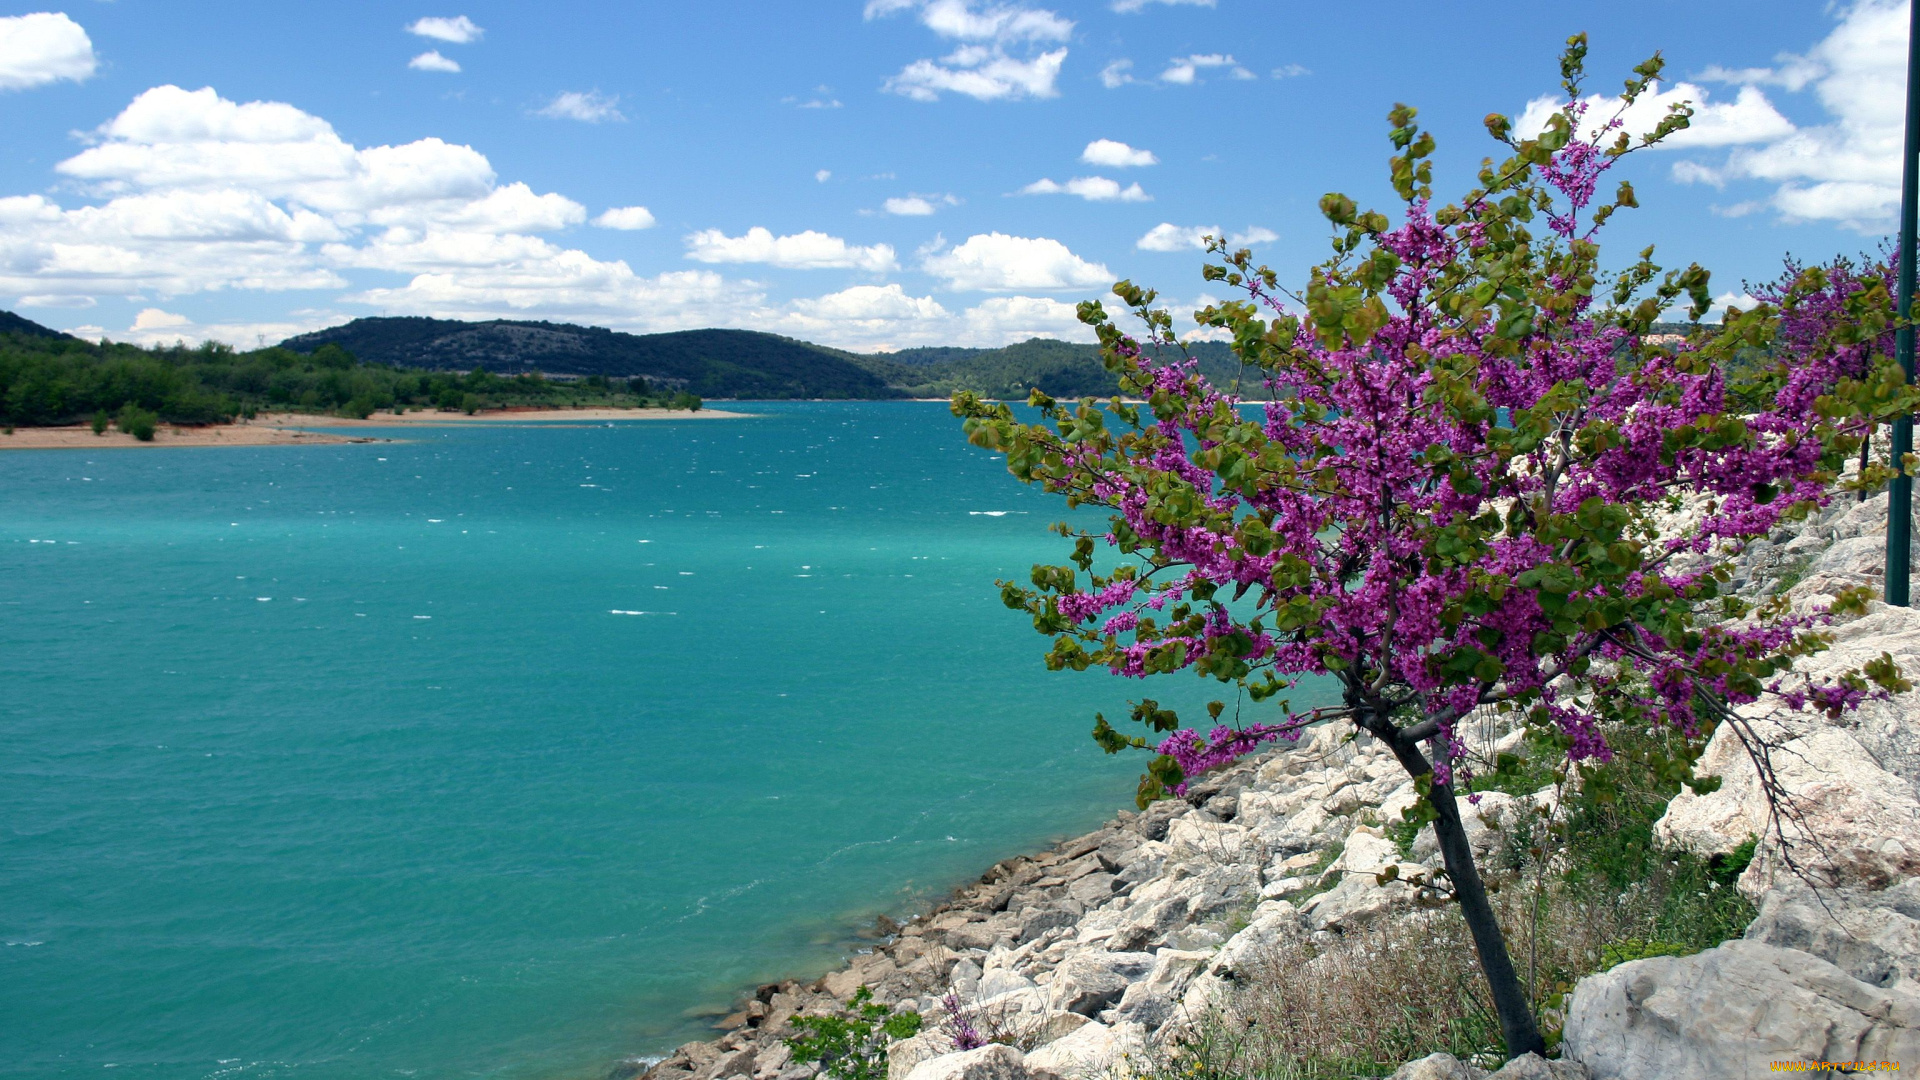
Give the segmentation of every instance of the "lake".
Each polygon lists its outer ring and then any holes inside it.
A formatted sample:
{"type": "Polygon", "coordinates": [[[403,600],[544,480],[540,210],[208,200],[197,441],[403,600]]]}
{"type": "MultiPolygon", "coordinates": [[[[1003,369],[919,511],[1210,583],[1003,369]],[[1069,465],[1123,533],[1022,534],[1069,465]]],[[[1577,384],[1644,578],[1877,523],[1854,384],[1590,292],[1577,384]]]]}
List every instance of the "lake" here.
{"type": "Polygon", "coordinates": [[[1129,697],[1199,704],[1212,686],[1186,676],[1160,687],[1043,669],[1044,639],[1000,603],[994,580],[1065,559],[1069,545],[1044,531],[1065,505],[1015,482],[995,457],[967,446],[945,405],[924,403],[739,404],[749,419],[392,429],[401,442],[303,447],[40,451],[0,454],[0,634],[7,662],[0,676],[0,1076],[154,1078],[601,1077],[615,1061],[705,1035],[708,1017],[756,981],[823,971],[854,947],[852,931],[973,877],[998,859],[1093,825],[1129,803],[1144,757],[1108,758],[1087,737],[1095,710],[1124,715],[1129,697]]]}

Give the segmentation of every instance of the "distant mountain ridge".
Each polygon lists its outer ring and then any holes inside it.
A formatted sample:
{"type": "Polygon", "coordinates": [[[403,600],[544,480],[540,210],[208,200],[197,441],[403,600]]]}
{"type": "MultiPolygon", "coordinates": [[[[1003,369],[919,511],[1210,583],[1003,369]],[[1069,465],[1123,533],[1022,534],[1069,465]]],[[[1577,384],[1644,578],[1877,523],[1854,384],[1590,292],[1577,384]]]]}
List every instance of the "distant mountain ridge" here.
{"type": "Polygon", "coordinates": [[[287,339],[281,346],[306,354],[334,343],[364,362],[433,370],[485,370],[506,376],[531,372],[626,378],[637,376],[705,397],[878,399],[904,396],[870,371],[853,362],[849,354],[789,338],[752,331],[711,329],[636,336],[603,328],[545,322],[500,320],[471,322],[414,317],[361,318],[343,325],[287,339]]]}
{"type": "MultiPolygon", "coordinates": [[[[503,320],[472,322],[414,317],[361,318],[339,326],[287,339],[281,346],[304,354],[333,343],[365,362],[432,370],[487,370],[504,376],[532,372],[644,379],[709,398],[771,399],[808,398],[869,400],[908,397],[945,397],[962,388],[995,397],[1025,397],[1035,385],[1057,397],[1108,396],[1115,392],[1114,378],[1101,366],[1097,346],[1040,338],[999,348],[928,347],[865,355],[756,331],[711,329],[640,335],[572,324],[503,320]]],[[[1236,378],[1240,368],[1226,344],[1205,342],[1192,346],[1203,372],[1218,383],[1236,378]]]]}
{"type": "Polygon", "coordinates": [[[0,310],[0,334],[15,333],[35,337],[66,339],[73,339],[72,335],[46,327],[11,312],[0,310]]]}

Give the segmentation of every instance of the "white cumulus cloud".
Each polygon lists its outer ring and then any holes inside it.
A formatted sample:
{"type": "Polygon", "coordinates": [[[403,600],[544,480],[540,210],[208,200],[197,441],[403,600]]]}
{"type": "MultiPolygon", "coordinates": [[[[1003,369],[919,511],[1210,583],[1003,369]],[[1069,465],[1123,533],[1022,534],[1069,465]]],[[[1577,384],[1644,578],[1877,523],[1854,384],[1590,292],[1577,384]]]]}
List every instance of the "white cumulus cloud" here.
{"type": "Polygon", "coordinates": [[[1218,226],[1178,226],[1164,221],[1152,228],[1136,242],[1136,247],[1142,250],[1165,252],[1188,250],[1204,250],[1207,236],[1219,237],[1223,234],[1218,226]]]}
{"type": "Polygon", "coordinates": [[[976,0],[872,0],[864,8],[868,20],[907,11],[917,12],[920,22],[939,36],[961,43],[952,52],[940,58],[915,60],[885,82],[882,89],[922,101],[935,101],[944,93],[957,93],[983,101],[1057,97],[1056,83],[1068,50],[1042,48],[1047,44],[1067,41],[1075,24],[1051,11],[1012,4],[983,4],[976,0]]]}
{"type": "MultiPolygon", "coordinates": [[[[1625,116],[1625,129],[1634,135],[1651,128],[1670,101],[1690,100],[1695,110],[1690,127],[1661,144],[1677,151],[1725,150],[1719,159],[1690,157],[1673,165],[1674,179],[1724,188],[1730,184],[1763,184],[1769,193],[1717,211],[1734,217],[1770,208],[1785,222],[1825,222],[1872,235],[1890,229],[1898,207],[1904,115],[1908,6],[1891,0],[1860,0],[1837,9],[1838,25],[1803,55],[1783,55],[1772,68],[1708,68],[1699,78],[1739,85],[1731,101],[1718,101],[1697,83],[1680,82],[1646,95],[1625,116]],[[1825,123],[1797,126],[1776,108],[1761,86],[1780,87],[1786,94],[1810,91],[1828,116],[1825,123]]],[[[1553,97],[1530,100],[1515,129],[1526,134],[1537,130],[1558,105],[1553,97]]],[[[1612,114],[1602,102],[1589,111],[1590,126],[1612,114]]]]}
{"type": "Polygon", "coordinates": [[[419,36],[456,44],[467,44],[475,41],[483,36],[484,30],[465,15],[453,17],[423,17],[405,27],[407,32],[419,36]]]}
{"type": "Polygon", "coordinates": [[[218,290],[268,291],[346,288],[343,267],[408,272],[437,266],[528,266],[566,261],[568,253],[531,234],[567,228],[586,219],[584,207],[560,194],[535,192],[523,183],[499,184],[487,159],[472,148],[427,138],[396,146],[354,147],[323,120],[284,102],[230,102],[210,88],[194,91],[166,85],[146,91],[89,135],[93,145],[57,165],[55,170],[98,203],[67,208],[43,195],[0,197],[0,294],[84,307],[98,296],[174,296],[218,290]]]}
{"type": "Polygon", "coordinates": [[[64,13],[37,12],[18,16],[0,17],[0,90],[29,88],[61,80],[83,81],[94,74],[97,64],[91,41],[84,29],[64,13]]]}
{"type": "Polygon", "coordinates": [[[617,107],[619,99],[617,95],[609,96],[596,90],[583,92],[562,92],[546,105],[537,111],[539,115],[560,119],[566,119],[589,123],[598,123],[610,121],[623,122],[626,118],[617,107]]]}
{"type": "Polygon", "coordinates": [[[1091,201],[1143,202],[1152,199],[1137,182],[1123,188],[1118,181],[1105,177],[1094,176],[1073,178],[1063,184],[1046,178],[1034,182],[1021,189],[1020,194],[1069,194],[1091,201]]]}
{"type": "MultiPolygon", "coordinates": [[[[1651,131],[1674,103],[1689,102],[1694,110],[1689,127],[1659,144],[1670,149],[1711,147],[1773,141],[1793,132],[1793,124],[1778,112],[1762,92],[1751,86],[1741,88],[1732,102],[1710,102],[1710,92],[1694,83],[1679,82],[1669,88],[1651,90],[1622,112],[1616,99],[1594,94],[1586,99],[1587,111],[1582,123],[1582,134],[1592,137],[1617,116],[1622,130],[1634,136],[1651,131]]],[[[1563,106],[1563,101],[1550,95],[1531,100],[1514,125],[1516,134],[1527,138],[1543,130],[1551,116],[1563,106]]]]}
{"type": "Polygon", "coordinates": [[[1082,152],[1081,161],[1091,164],[1116,168],[1150,166],[1158,163],[1158,158],[1148,150],[1134,148],[1123,142],[1102,138],[1090,142],[1082,152]]]}
{"type": "Polygon", "coordinates": [[[894,269],[896,265],[894,250],[890,245],[880,244],[864,247],[849,244],[843,239],[812,230],[785,236],[776,236],[764,227],[753,227],[739,237],[728,237],[719,229],[700,230],[687,237],[687,258],[709,263],[760,263],[788,269],[849,268],[879,273],[894,269]]]}
{"type": "Polygon", "coordinates": [[[1217,0],[1113,0],[1110,6],[1113,11],[1120,13],[1133,13],[1141,11],[1152,3],[1157,3],[1172,6],[1186,5],[1213,8],[1217,0]]]}
{"type": "Polygon", "coordinates": [[[455,61],[443,55],[437,50],[430,50],[413,57],[408,64],[409,69],[435,72],[456,73],[461,71],[460,65],[455,61]]]}
{"type": "Polygon", "coordinates": [[[1044,291],[1097,288],[1110,284],[1113,278],[1106,266],[1081,259],[1060,242],[1049,238],[1027,238],[994,232],[974,235],[953,248],[929,255],[922,263],[923,270],[945,280],[947,287],[959,291],[1044,291]]]}
{"type": "Polygon", "coordinates": [[[1208,54],[1195,54],[1171,59],[1159,76],[1160,81],[1177,85],[1190,85],[1198,82],[1200,70],[1226,68],[1231,76],[1238,79],[1252,79],[1258,77],[1241,65],[1230,54],[1212,53],[1208,54]]]}
{"type": "Polygon", "coordinates": [[[601,228],[629,231],[649,229],[655,225],[655,218],[645,206],[611,207],[592,220],[592,224],[601,228]]]}
{"type": "Polygon", "coordinates": [[[1103,86],[1108,89],[1113,89],[1136,81],[1130,73],[1133,64],[1131,60],[1122,58],[1108,63],[1102,70],[1099,76],[1103,86]]]}
{"type": "Polygon", "coordinates": [[[936,207],[927,199],[917,196],[887,198],[882,206],[886,213],[898,216],[927,216],[936,213],[936,207]]]}

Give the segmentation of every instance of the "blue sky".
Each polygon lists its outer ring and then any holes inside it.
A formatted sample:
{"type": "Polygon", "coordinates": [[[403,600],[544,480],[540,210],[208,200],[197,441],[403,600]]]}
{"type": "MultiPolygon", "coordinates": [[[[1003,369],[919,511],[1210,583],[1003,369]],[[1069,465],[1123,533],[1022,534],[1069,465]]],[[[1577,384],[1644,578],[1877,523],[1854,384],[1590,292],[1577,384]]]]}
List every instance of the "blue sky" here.
{"type": "Polygon", "coordinates": [[[717,325],[763,329],[864,351],[930,344],[996,345],[1036,335],[1082,337],[1071,307],[1127,276],[1189,310],[1206,295],[1191,237],[1216,228],[1252,244],[1262,259],[1295,281],[1326,251],[1318,197],[1334,189],[1390,211],[1384,113],[1405,100],[1439,139],[1437,192],[1460,192],[1492,145],[1480,125],[1486,112],[1539,116],[1557,85],[1556,54],[1569,32],[1591,35],[1590,88],[1605,93],[1656,48],[1670,61],[1663,94],[1702,106],[1694,132],[1620,165],[1645,208],[1616,219],[1606,242],[1619,261],[1651,242],[1667,266],[1701,261],[1723,296],[1776,273],[1786,252],[1810,259],[1876,248],[1894,223],[1907,7],[1883,3],[1292,3],[1269,0],[1042,2],[891,0],[743,4],[457,3],[71,2],[62,8],[0,3],[0,305],[52,326],[119,340],[257,343],[371,314],[546,318],[645,332],[717,325]]]}

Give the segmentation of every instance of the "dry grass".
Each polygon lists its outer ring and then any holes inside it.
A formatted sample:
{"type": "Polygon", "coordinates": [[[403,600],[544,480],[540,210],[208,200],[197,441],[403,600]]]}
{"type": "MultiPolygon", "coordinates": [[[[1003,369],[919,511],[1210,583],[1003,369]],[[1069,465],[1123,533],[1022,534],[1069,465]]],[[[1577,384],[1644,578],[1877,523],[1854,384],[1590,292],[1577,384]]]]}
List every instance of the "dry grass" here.
{"type": "MultiPolygon", "coordinates": [[[[1498,1026],[1468,930],[1456,907],[1411,911],[1330,940],[1296,939],[1276,946],[1257,960],[1216,1011],[1191,1023],[1186,1034],[1148,1071],[1162,1077],[1198,1080],[1343,1080],[1389,1076],[1401,1063],[1441,1051],[1491,1067],[1504,1057],[1498,1026]]],[[[1558,1043],[1564,995],[1580,977],[1644,955],[1690,952],[1702,945],[1675,931],[1676,894],[1699,884],[1684,863],[1662,863],[1647,880],[1620,891],[1574,884],[1553,875],[1512,875],[1493,897],[1516,969],[1527,986],[1550,1046],[1558,1043]]],[[[1679,898],[1697,907],[1715,898],[1704,892],[1679,898]]]]}

